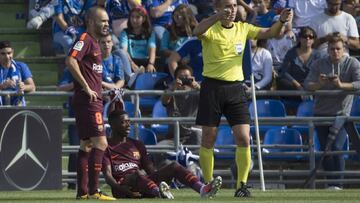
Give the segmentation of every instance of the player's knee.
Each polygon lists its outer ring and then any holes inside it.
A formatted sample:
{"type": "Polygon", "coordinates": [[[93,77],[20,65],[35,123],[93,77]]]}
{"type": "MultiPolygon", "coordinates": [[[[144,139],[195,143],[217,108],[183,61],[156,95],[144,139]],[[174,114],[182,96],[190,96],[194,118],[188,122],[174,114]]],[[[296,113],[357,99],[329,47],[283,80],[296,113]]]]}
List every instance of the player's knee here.
{"type": "Polygon", "coordinates": [[[210,149],[214,147],[214,144],[216,139],[217,133],[217,128],[215,127],[209,127],[203,126],[202,130],[201,145],[206,148],[210,149]]]}
{"type": "Polygon", "coordinates": [[[248,136],[237,136],[236,138],[235,136],[236,144],[241,147],[246,147],[250,146],[250,140],[248,136]]]}
{"type": "Polygon", "coordinates": [[[204,148],[210,149],[214,147],[215,139],[216,141],[216,136],[211,136],[203,135],[201,139],[201,146],[206,147],[204,148]]]}

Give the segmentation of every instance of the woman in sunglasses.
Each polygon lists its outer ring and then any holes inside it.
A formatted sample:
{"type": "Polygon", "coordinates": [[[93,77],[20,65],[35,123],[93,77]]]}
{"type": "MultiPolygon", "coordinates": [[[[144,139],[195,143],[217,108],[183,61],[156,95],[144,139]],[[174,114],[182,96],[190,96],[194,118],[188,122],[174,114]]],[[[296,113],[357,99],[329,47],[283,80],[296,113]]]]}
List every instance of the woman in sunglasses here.
{"type": "MultiPolygon", "coordinates": [[[[298,41],[297,45],[288,51],[280,68],[279,72],[278,89],[285,90],[303,90],[303,83],[309,71],[310,65],[319,57],[319,53],[312,47],[317,36],[315,32],[312,28],[308,27],[302,27],[299,33],[298,41]]],[[[291,100],[296,100],[290,103],[295,103],[295,108],[297,107],[296,103],[297,104],[301,102],[305,98],[295,97],[287,97],[284,99],[291,100]]]]}

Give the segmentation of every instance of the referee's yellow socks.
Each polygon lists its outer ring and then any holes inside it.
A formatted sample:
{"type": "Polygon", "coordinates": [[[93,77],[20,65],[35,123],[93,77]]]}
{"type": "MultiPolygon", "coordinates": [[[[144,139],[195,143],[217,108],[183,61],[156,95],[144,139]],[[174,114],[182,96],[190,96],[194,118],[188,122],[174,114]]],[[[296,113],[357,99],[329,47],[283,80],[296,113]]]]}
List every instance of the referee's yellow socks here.
{"type": "Polygon", "coordinates": [[[206,148],[201,146],[199,151],[200,159],[199,157],[200,167],[201,167],[205,183],[212,181],[213,177],[214,159],[214,150],[213,148],[209,149],[206,148]]]}
{"type": "Polygon", "coordinates": [[[244,182],[242,183],[247,183],[248,175],[251,163],[251,155],[250,146],[248,147],[236,147],[235,160],[236,160],[237,170],[237,188],[238,188],[242,185],[239,183],[244,182]]]}

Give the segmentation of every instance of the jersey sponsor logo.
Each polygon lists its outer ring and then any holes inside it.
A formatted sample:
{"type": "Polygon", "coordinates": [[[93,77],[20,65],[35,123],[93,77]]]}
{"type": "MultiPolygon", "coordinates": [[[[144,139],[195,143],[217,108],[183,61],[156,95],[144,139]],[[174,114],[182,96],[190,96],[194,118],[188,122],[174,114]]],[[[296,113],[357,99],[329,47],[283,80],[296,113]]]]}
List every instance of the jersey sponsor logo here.
{"type": "Polygon", "coordinates": [[[137,151],[133,152],[133,154],[134,158],[139,160],[140,158],[140,153],[137,151]]]}
{"type": "Polygon", "coordinates": [[[84,45],[84,41],[79,41],[74,45],[73,49],[79,51],[81,51],[84,45]]]}
{"type": "Polygon", "coordinates": [[[49,145],[50,141],[50,133],[43,119],[39,115],[32,111],[24,110],[13,115],[7,122],[1,134],[0,143],[0,154],[11,154],[12,158],[8,161],[3,160],[0,155],[1,170],[7,182],[16,188],[25,191],[32,190],[38,187],[47,173],[49,165],[49,161],[44,159],[44,157],[40,154],[38,149],[32,148],[34,142],[42,142],[43,145],[49,145]],[[20,165],[24,167],[35,168],[38,172],[37,176],[31,177],[26,180],[20,179],[13,171],[13,169],[20,165]],[[9,146],[4,144],[3,141],[10,137],[18,136],[22,143],[18,146],[9,146]],[[18,121],[23,122],[22,129],[22,133],[18,134],[10,134],[12,128],[16,125],[18,126],[18,121]],[[39,133],[43,140],[35,140],[31,139],[34,132],[39,133]],[[30,126],[34,127],[34,123],[39,129],[35,130],[29,130],[30,126]]]}
{"type": "Polygon", "coordinates": [[[119,165],[115,165],[114,168],[115,172],[124,172],[128,170],[133,169],[139,168],[137,164],[129,162],[130,163],[123,163],[119,165]]]}
{"type": "Polygon", "coordinates": [[[93,70],[97,72],[98,73],[102,73],[103,71],[103,67],[100,63],[100,65],[94,63],[93,66],[93,70]]]}

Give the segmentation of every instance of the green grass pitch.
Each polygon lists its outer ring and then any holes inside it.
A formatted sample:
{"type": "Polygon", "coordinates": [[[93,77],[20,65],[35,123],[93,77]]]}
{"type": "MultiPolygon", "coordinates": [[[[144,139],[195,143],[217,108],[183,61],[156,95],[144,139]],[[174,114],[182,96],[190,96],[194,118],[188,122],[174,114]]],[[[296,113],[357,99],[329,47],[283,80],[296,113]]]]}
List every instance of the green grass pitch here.
{"type": "MultiPolygon", "coordinates": [[[[140,199],[136,200],[132,199],[122,199],[115,201],[126,203],[134,202],[155,203],[168,201],[174,203],[181,203],[214,202],[235,203],[243,202],[250,203],[309,203],[353,203],[360,202],[360,189],[347,189],[340,191],[335,191],[323,189],[315,190],[295,190],[291,189],[285,190],[269,190],[265,192],[254,189],[252,190],[253,198],[233,198],[234,190],[230,189],[221,189],[215,199],[200,199],[199,195],[190,189],[181,189],[179,190],[172,190],[175,197],[175,200],[155,199],[140,199]]],[[[75,193],[74,191],[30,191],[26,192],[20,191],[0,191],[0,203],[13,202],[24,202],[28,203],[41,202],[80,202],[74,199],[75,193]]],[[[100,202],[93,200],[88,200],[85,202],[100,202]]]]}

